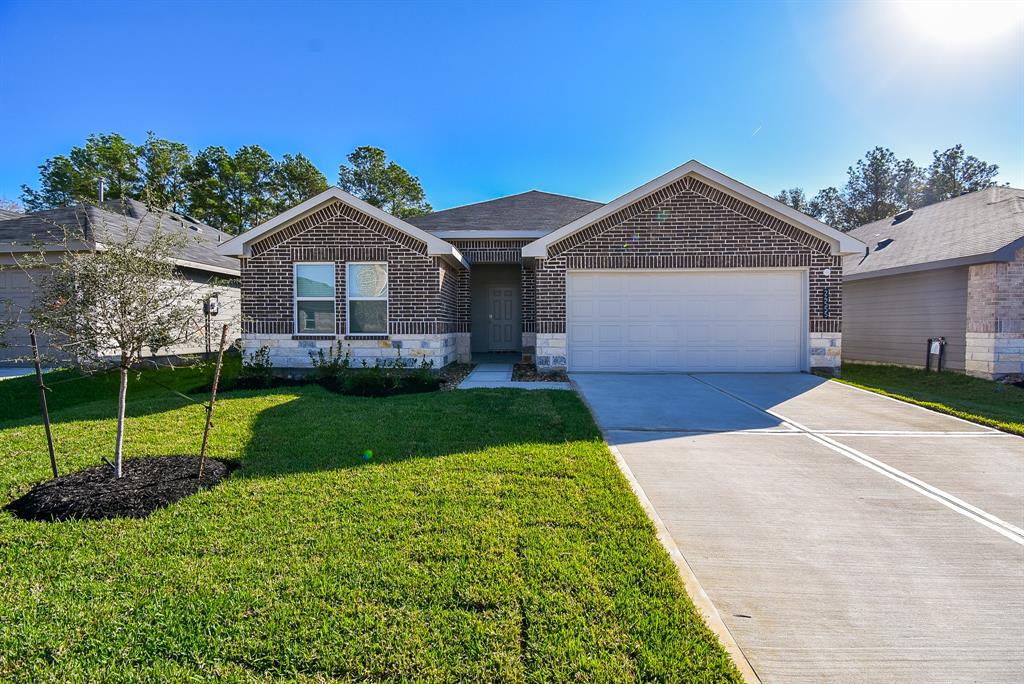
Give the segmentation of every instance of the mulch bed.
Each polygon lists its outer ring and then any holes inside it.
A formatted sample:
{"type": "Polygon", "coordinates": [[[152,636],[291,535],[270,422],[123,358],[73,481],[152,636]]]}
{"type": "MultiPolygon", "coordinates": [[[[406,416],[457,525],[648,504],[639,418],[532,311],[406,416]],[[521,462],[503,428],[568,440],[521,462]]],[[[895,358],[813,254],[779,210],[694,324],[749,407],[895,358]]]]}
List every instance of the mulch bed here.
{"type": "Polygon", "coordinates": [[[444,391],[456,389],[461,382],[470,374],[475,367],[475,364],[467,363],[453,363],[441,370],[441,382],[440,389],[444,391]]]}
{"type": "Polygon", "coordinates": [[[126,460],[123,465],[123,477],[115,479],[112,467],[105,464],[67,475],[39,484],[23,496],[9,504],[6,509],[18,517],[26,520],[59,521],[75,519],[142,518],[161,508],[204,489],[209,489],[224,479],[234,468],[233,464],[207,458],[202,484],[198,480],[199,457],[164,456],[126,460]]]}
{"type": "Polygon", "coordinates": [[[568,382],[568,378],[565,372],[561,371],[539,372],[534,364],[519,363],[514,364],[512,380],[517,381],[544,382],[568,382]]]}

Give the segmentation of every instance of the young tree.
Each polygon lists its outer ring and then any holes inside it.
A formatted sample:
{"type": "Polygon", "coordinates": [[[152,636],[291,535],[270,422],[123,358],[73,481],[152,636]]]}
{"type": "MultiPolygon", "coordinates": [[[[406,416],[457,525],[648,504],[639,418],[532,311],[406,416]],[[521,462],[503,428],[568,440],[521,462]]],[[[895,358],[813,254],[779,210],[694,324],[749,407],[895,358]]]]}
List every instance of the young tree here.
{"type": "MultiPolygon", "coordinates": [[[[50,264],[40,282],[40,295],[33,309],[34,326],[48,333],[51,347],[66,354],[74,365],[87,372],[117,368],[120,378],[117,406],[117,432],[114,453],[114,471],[119,479],[122,474],[126,395],[130,370],[138,365],[147,349],[153,353],[190,339],[201,329],[198,305],[204,295],[202,286],[187,279],[178,272],[172,260],[186,239],[181,234],[164,230],[157,214],[159,224],[155,230],[142,230],[144,219],[123,218],[121,226],[89,225],[98,248],[87,252],[65,250],[57,262],[50,264]]],[[[64,246],[81,241],[81,229],[62,227],[65,231],[64,246]]]]}
{"type": "Polygon", "coordinates": [[[961,143],[940,153],[937,149],[933,153],[933,159],[927,170],[927,175],[921,205],[927,205],[993,186],[999,170],[997,165],[988,163],[966,153],[961,143]]]}
{"type": "Polygon", "coordinates": [[[388,161],[384,149],[368,146],[363,146],[355,149],[347,158],[350,165],[342,164],[339,169],[339,186],[351,194],[400,218],[414,216],[430,212],[432,208],[426,200],[424,191],[418,177],[413,176],[393,161],[388,161]]]}

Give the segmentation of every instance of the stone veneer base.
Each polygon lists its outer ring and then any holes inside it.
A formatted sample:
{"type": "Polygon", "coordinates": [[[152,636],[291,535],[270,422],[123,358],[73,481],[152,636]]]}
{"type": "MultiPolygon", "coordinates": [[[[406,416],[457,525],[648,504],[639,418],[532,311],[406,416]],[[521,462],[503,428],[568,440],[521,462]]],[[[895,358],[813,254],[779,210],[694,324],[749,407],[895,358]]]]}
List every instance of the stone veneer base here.
{"type": "MultiPolygon", "coordinates": [[[[809,367],[813,371],[821,371],[838,375],[841,369],[841,333],[810,332],[808,336],[809,367]]],[[[565,333],[538,333],[536,339],[536,366],[542,370],[565,370],[567,366],[567,339],[565,333]]]]}
{"type": "Polygon", "coordinates": [[[1024,376],[1024,332],[1008,333],[982,332],[966,332],[966,353],[965,370],[967,374],[987,379],[998,379],[1008,377],[1024,376]]]}
{"type": "Polygon", "coordinates": [[[340,347],[342,351],[349,350],[352,365],[358,367],[365,361],[367,365],[373,365],[378,361],[392,361],[400,356],[411,363],[418,364],[425,360],[432,362],[434,368],[442,368],[458,359],[458,333],[425,335],[391,335],[386,339],[349,339],[337,338],[305,339],[291,335],[271,334],[247,334],[243,336],[243,346],[246,357],[262,347],[267,347],[273,364],[278,368],[312,368],[311,353],[316,355],[318,350],[326,350],[333,346],[340,347]]]}

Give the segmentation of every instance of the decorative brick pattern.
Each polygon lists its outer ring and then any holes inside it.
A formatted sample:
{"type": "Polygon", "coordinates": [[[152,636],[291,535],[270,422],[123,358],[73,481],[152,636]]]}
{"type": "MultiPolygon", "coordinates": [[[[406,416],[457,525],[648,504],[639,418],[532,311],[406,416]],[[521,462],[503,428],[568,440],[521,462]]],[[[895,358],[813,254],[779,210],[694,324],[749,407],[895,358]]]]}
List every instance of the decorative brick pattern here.
{"type": "Polygon", "coordinates": [[[467,261],[471,264],[521,264],[521,251],[523,246],[530,243],[531,239],[462,239],[454,238],[447,241],[456,247],[467,261]]]}
{"type": "MultiPolygon", "coordinates": [[[[381,341],[404,335],[448,335],[459,329],[459,288],[462,272],[435,257],[428,257],[424,243],[336,201],[251,246],[251,256],[242,259],[242,298],[243,334],[249,337],[287,335],[289,339],[294,335],[293,282],[293,263],[301,261],[327,261],[335,263],[336,283],[336,335],[344,335],[346,330],[346,263],[352,261],[387,261],[389,273],[388,334],[381,341]]],[[[294,341],[324,342],[332,340],[333,336],[300,337],[294,341]]],[[[352,338],[368,342],[373,338],[352,338]]]]}
{"type": "Polygon", "coordinates": [[[538,363],[545,357],[550,361],[563,354],[557,353],[566,329],[565,277],[568,269],[661,269],[808,268],[809,280],[808,332],[828,339],[829,358],[839,362],[842,304],[842,258],[831,255],[828,243],[766,213],[694,179],[685,178],[549,247],[549,257],[539,263],[536,273],[536,322],[538,363]]]}
{"type": "MultiPolygon", "coordinates": [[[[471,265],[492,264],[522,264],[521,250],[532,239],[462,239],[454,238],[447,241],[454,245],[471,265]]],[[[522,320],[522,333],[535,333],[536,307],[535,271],[532,267],[523,266],[521,284],[522,320]]],[[[460,316],[459,321],[460,331],[469,332],[471,292],[468,281],[465,288],[460,294],[460,316]]],[[[471,278],[471,274],[467,274],[467,278],[471,278]]]]}
{"type": "Polygon", "coordinates": [[[634,213],[627,208],[616,214],[630,216],[623,223],[607,227],[596,233],[589,228],[584,230],[591,237],[562,251],[552,249],[554,256],[542,261],[537,272],[537,333],[559,333],[565,331],[565,273],[567,269],[673,269],[774,268],[805,267],[809,269],[810,296],[808,330],[815,332],[841,332],[841,257],[830,256],[828,244],[813,237],[798,241],[789,235],[795,231],[806,234],[787,224],[783,231],[776,228],[780,222],[753,208],[749,214],[771,218],[772,227],[757,223],[746,215],[691,190],[681,190],[641,213],[634,213]],[[824,305],[825,287],[829,290],[828,317],[824,305]],[[824,269],[832,269],[829,277],[823,274],[824,269]]]}

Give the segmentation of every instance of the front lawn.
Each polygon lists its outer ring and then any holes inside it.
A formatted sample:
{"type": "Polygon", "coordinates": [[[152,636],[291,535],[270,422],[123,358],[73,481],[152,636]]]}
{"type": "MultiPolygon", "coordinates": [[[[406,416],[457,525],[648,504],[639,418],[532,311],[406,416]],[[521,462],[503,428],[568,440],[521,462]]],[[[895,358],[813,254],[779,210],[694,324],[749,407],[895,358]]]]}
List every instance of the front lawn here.
{"type": "MultiPolygon", "coordinates": [[[[481,390],[370,399],[335,395],[315,385],[297,388],[227,393],[218,403],[211,448],[213,457],[241,460],[243,467],[224,483],[141,519],[55,523],[24,522],[0,510],[0,681],[337,681],[739,681],[739,675],[686,596],[674,567],[621,475],[582,403],[572,393],[481,390]]],[[[196,454],[202,429],[201,408],[167,392],[129,392],[128,456],[196,454]]],[[[94,465],[110,451],[114,433],[113,398],[85,393],[89,401],[56,398],[61,388],[83,387],[87,380],[54,386],[54,430],[63,471],[94,465]]],[[[5,504],[48,475],[43,432],[33,415],[0,421],[0,496],[5,504]]]]}
{"type": "Polygon", "coordinates": [[[927,373],[922,370],[902,367],[843,363],[841,382],[913,403],[1012,433],[1024,436],[1024,389],[953,372],[927,373]]]}

